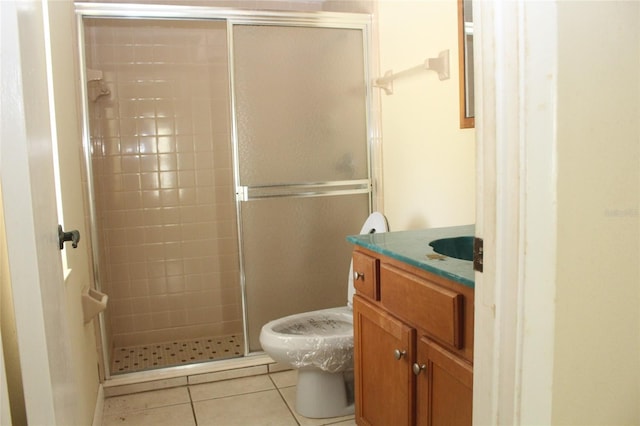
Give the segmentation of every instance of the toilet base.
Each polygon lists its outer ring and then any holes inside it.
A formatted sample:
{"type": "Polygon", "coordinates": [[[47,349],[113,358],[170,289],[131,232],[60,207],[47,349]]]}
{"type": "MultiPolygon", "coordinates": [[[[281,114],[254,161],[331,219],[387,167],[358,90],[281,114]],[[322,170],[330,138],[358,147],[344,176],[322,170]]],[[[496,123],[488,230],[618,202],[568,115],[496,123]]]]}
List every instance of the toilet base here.
{"type": "Polygon", "coordinates": [[[326,418],[352,415],[355,410],[353,392],[353,371],[331,373],[315,368],[300,368],[298,372],[296,404],[296,410],[301,416],[312,418],[326,418]]]}

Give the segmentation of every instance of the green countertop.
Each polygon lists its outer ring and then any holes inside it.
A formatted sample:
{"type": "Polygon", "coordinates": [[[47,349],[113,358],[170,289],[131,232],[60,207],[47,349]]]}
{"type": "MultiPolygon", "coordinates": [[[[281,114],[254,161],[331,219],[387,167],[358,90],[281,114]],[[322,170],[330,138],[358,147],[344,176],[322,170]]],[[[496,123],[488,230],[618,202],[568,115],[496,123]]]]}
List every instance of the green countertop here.
{"type": "Polygon", "coordinates": [[[474,279],[473,262],[444,256],[435,256],[434,260],[427,256],[437,254],[429,244],[432,241],[442,238],[465,236],[473,236],[475,232],[475,225],[460,226],[428,229],[348,236],[346,240],[357,245],[404,262],[424,270],[454,281],[474,289],[474,279]]]}

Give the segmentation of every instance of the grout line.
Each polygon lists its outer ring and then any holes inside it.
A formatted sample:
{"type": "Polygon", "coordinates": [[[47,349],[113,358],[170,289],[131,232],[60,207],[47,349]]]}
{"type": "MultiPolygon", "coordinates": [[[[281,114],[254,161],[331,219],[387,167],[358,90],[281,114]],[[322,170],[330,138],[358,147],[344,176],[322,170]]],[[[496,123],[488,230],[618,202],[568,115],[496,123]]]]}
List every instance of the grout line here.
{"type": "Polygon", "coordinates": [[[292,416],[297,425],[300,426],[300,423],[297,418],[293,410],[289,405],[283,395],[281,391],[281,390],[273,379],[271,375],[271,373],[269,373],[269,378],[273,384],[277,391],[280,397],[292,416]]]}
{"type": "Polygon", "coordinates": [[[191,393],[191,389],[189,385],[186,385],[187,391],[189,396],[191,407],[195,425],[198,426],[198,419],[195,410],[194,402],[191,393]]]}

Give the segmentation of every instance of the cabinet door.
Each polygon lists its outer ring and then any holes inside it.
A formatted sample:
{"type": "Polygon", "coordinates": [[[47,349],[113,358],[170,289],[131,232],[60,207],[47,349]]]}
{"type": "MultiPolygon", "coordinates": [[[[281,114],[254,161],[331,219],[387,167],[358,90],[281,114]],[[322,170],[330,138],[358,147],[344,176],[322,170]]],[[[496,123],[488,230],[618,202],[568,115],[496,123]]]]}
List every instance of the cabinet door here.
{"type": "Polygon", "coordinates": [[[472,393],[473,373],[472,366],[468,363],[435,343],[425,338],[421,338],[418,342],[416,364],[412,367],[417,374],[416,385],[416,425],[421,426],[437,426],[441,425],[452,426],[472,425],[472,393]]]}
{"type": "Polygon", "coordinates": [[[415,354],[415,330],[357,295],[354,298],[354,335],[356,411],[356,423],[361,426],[368,425],[379,426],[396,425],[400,426],[413,424],[413,410],[415,378],[411,372],[411,367],[415,354]]]}

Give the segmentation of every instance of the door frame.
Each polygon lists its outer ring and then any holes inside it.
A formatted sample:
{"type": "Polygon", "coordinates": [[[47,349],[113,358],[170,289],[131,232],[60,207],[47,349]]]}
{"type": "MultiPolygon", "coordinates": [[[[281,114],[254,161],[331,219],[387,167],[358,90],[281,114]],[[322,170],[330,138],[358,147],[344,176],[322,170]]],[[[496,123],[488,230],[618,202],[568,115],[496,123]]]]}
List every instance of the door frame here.
{"type": "MultiPolygon", "coordinates": [[[[477,304],[476,309],[476,352],[474,382],[474,423],[479,424],[517,424],[532,420],[535,409],[539,410],[538,418],[550,419],[553,338],[555,250],[555,137],[553,124],[554,90],[534,92],[540,88],[554,89],[555,79],[557,30],[555,18],[556,2],[545,3],[541,13],[536,13],[523,1],[502,3],[496,0],[474,2],[478,51],[476,55],[478,118],[476,122],[478,139],[477,234],[485,239],[485,273],[476,275],[477,304]],[[526,142],[537,135],[535,119],[541,120],[542,148],[538,155],[526,142]],[[550,107],[547,112],[529,110],[539,96],[550,107]],[[540,317],[531,314],[538,303],[549,303],[547,314],[540,317]],[[529,81],[536,75],[546,78],[549,71],[549,81],[529,81]],[[543,271],[536,270],[535,263],[552,266],[543,271]],[[537,390],[544,389],[546,393],[537,392],[538,399],[528,398],[537,390]],[[547,283],[538,290],[534,284],[547,283]],[[514,307],[509,311],[502,310],[510,304],[514,307]],[[516,45],[504,46],[509,39],[516,45]]],[[[26,376],[25,398],[33,423],[46,423],[55,418],[54,395],[47,353],[41,349],[48,347],[41,299],[42,267],[36,260],[40,246],[55,243],[54,231],[45,242],[36,238],[33,221],[36,212],[32,203],[29,170],[34,164],[35,146],[28,144],[24,113],[18,104],[8,110],[9,101],[22,100],[21,83],[22,68],[17,40],[2,36],[3,49],[11,46],[13,56],[3,56],[2,125],[2,141],[0,145],[0,171],[6,203],[8,249],[19,247],[20,253],[11,254],[11,272],[17,292],[16,307],[30,312],[30,320],[20,324],[21,346],[30,350],[29,368],[22,371],[26,376]],[[13,85],[4,85],[6,75],[12,76],[13,85]]],[[[17,33],[17,2],[0,2],[3,31],[17,33]]],[[[20,5],[42,22],[40,2],[23,0],[20,5]]],[[[42,63],[34,68],[41,78],[45,68],[42,63]]],[[[29,38],[38,43],[43,41],[31,34],[29,38]]]]}
{"type": "Polygon", "coordinates": [[[477,182],[476,235],[484,240],[484,273],[476,273],[473,424],[551,424],[555,305],[556,237],[556,178],[557,42],[557,1],[543,2],[485,0],[473,2],[476,88],[477,182]]]}
{"type": "Polygon", "coordinates": [[[371,19],[367,15],[326,12],[315,14],[315,18],[310,17],[305,13],[296,12],[279,16],[257,14],[240,18],[236,17],[227,19],[227,33],[231,110],[231,132],[233,155],[234,181],[236,186],[236,213],[240,268],[240,280],[243,304],[243,330],[245,355],[255,354],[251,350],[246,269],[246,261],[244,245],[243,206],[247,201],[265,199],[277,194],[276,196],[289,196],[302,198],[326,195],[344,195],[367,194],[369,214],[374,210],[375,197],[373,161],[373,149],[372,126],[376,125],[372,112],[372,71],[370,59],[371,43],[371,19]],[[367,161],[367,178],[329,182],[316,182],[305,184],[298,183],[263,186],[242,186],[240,152],[239,148],[240,142],[237,119],[237,109],[235,75],[235,48],[234,27],[250,26],[253,25],[280,27],[327,28],[359,30],[362,34],[363,59],[364,67],[363,72],[365,83],[365,114],[367,161]]]}

